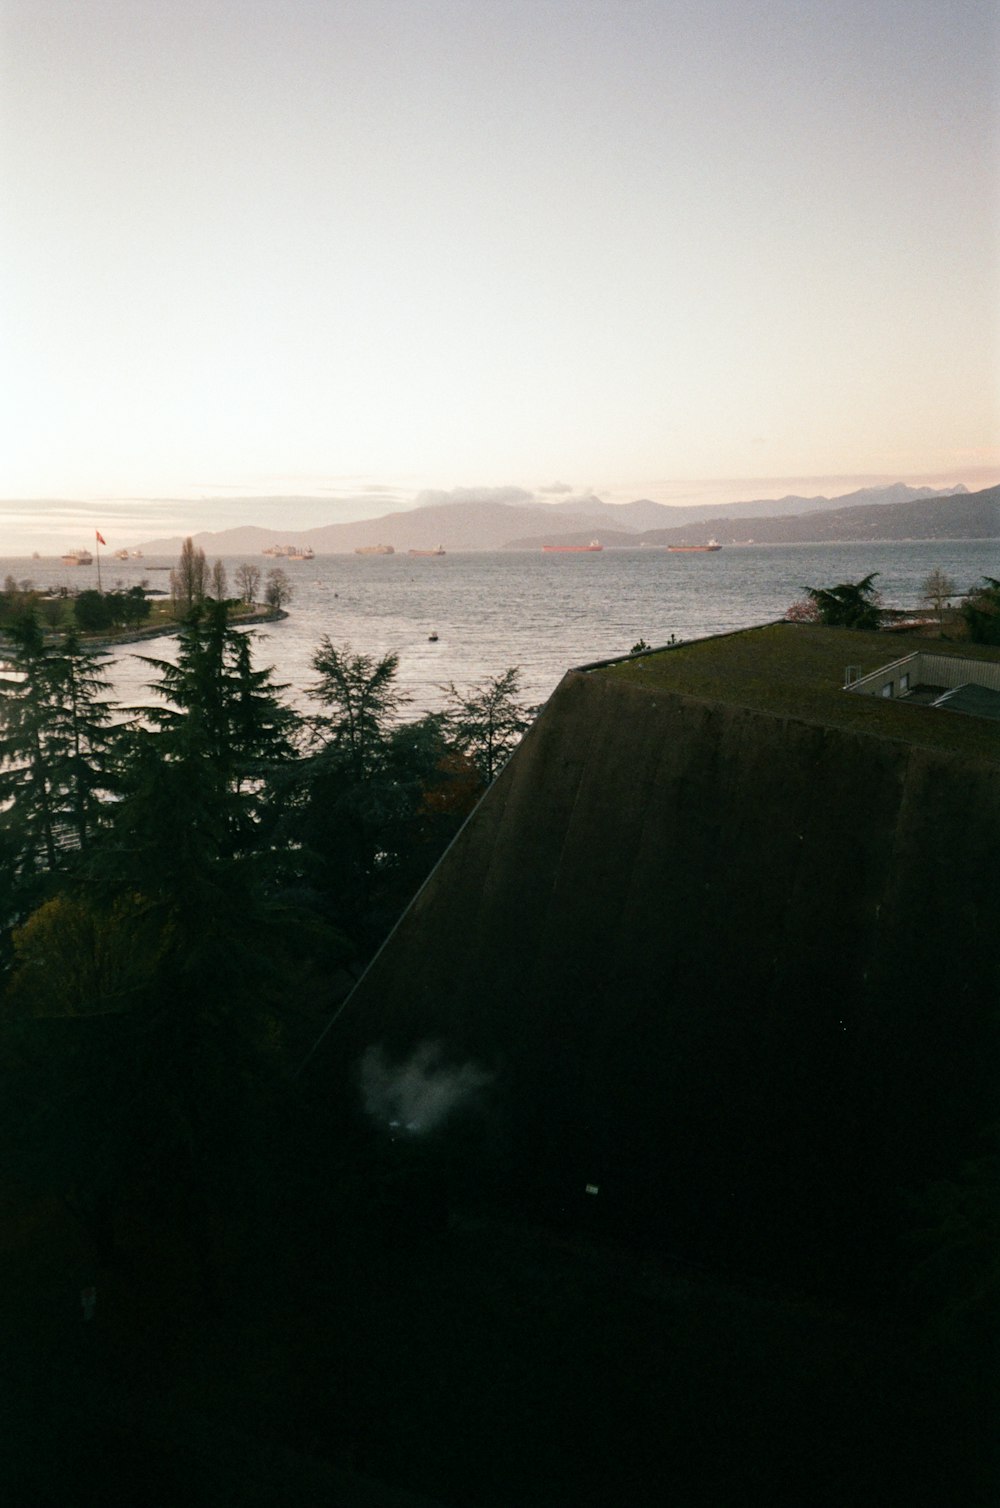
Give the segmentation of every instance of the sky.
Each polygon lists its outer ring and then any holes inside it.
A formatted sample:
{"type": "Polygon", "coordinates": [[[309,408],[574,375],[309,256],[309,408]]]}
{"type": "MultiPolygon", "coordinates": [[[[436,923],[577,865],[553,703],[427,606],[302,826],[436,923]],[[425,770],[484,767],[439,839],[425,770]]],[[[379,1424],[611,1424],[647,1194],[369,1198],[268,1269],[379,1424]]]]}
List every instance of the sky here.
{"type": "Polygon", "coordinates": [[[541,499],[593,492],[607,501],[720,502],[797,492],[836,495],[877,480],[982,487],[1000,481],[1000,10],[992,0],[237,0],[0,0],[0,549],[87,544],[104,520],[122,541],[243,522],[304,527],[411,507],[425,490],[520,488],[541,499]],[[293,504],[233,502],[249,497],[311,499],[293,504]]]}

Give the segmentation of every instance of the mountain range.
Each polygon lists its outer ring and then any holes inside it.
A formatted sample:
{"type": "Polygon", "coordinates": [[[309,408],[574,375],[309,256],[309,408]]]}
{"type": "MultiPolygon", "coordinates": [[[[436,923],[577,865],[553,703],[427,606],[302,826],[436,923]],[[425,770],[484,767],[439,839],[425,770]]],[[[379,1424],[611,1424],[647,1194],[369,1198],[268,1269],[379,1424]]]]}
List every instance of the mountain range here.
{"type": "MultiPolygon", "coordinates": [[[[965,486],[944,489],[914,488],[898,483],[891,486],[865,489],[834,498],[790,496],[719,505],[669,506],[645,498],[615,506],[594,498],[576,498],[569,504],[514,504],[491,501],[444,502],[382,515],[372,519],[303,529],[244,526],[193,535],[194,543],[210,554],[260,553],[266,546],[288,543],[310,546],[317,554],[344,553],[379,544],[392,545],[396,551],[442,547],[448,552],[538,548],[544,543],[584,544],[596,535],[608,549],[701,542],[712,535],[724,544],[1000,537],[1000,486],[971,494],[965,486]]],[[[181,536],[143,542],[146,554],[172,554],[180,550],[181,536]]],[[[281,511],[291,512],[295,499],[284,499],[281,511]]]]}
{"type": "MultiPolygon", "coordinates": [[[[833,508],[808,514],[746,518],[718,517],[705,526],[719,542],[734,544],[752,542],[762,544],[925,541],[951,539],[1000,539],[1000,485],[974,494],[927,498],[887,504],[833,508]]],[[[700,531],[689,528],[645,531],[639,542],[650,546],[689,542],[700,531]]]]}
{"type": "Polygon", "coordinates": [[[933,497],[955,496],[967,493],[968,489],[960,484],[950,488],[910,487],[901,482],[886,486],[866,488],[832,498],[822,495],[808,497],[791,494],[778,499],[758,499],[730,504],[666,505],[643,499],[621,505],[610,505],[595,497],[577,498],[550,505],[553,512],[569,512],[600,520],[615,529],[626,528],[637,531],[678,526],[718,517],[724,511],[727,517],[779,517],[855,506],[891,504],[933,497]]]}

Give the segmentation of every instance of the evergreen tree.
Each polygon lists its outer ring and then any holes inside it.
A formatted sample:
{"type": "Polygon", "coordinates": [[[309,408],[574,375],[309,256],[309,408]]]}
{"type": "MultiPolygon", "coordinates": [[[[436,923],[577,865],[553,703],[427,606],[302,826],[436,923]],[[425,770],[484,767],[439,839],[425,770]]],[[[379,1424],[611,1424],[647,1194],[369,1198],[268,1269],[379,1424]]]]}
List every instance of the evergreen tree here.
{"type": "Polygon", "coordinates": [[[234,849],[255,847],[254,828],[263,818],[268,796],[268,779],[276,766],[293,758],[298,718],[280,699],[284,687],[273,683],[271,669],[255,670],[252,658],[253,635],[229,626],[227,603],[209,601],[189,617],[182,630],[177,663],[146,656],[138,657],[157,671],[160,678],[150,686],[166,705],[145,710],[147,718],[159,731],[154,767],[163,761],[204,765],[217,785],[217,798],[225,814],[230,843],[234,849]]]}
{"type": "Polygon", "coordinates": [[[314,730],[328,756],[332,755],[347,765],[353,777],[359,780],[374,772],[383,762],[390,729],[408,698],[396,685],[399,655],[391,651],[380,658],[354,653],[350,643],[337,647],[324,635],[310,663],[321,678],[307,690],[308,695],[329,710],[313,718],[314,730]]]}
{"type": "Polygon", "coordinates": [[[23,874],[57,867],[57,801],[49,755],[48,735],[56,708],[55,681],[40,624],[30,611],[9,625],[9,670],[0,677],[0,694],[3,698],[3,716],[0,731],[0,824],[12,842],[17,870],[23,874]]]}
{"type": "Polygon", "coordinates": [[[110,725],[113,705],[106,697],[112,686],[100,665],[101,655],[82,647],[75,629],[66,632],[59,650],[52,658],[55,700],[49,735],[53,776],[60,798],[60,817],[72,826],[78,848],[86,851],[92,837],[106,819],[108,794],[117,784],[113,761],[117,735],[110,725]]]}
{"type": "MultiPolygon", "coordinates": [[[[282,1066],[288,1006],[319,1016],[320,972],[339,963],[345,950],[337,939],[294,906],[274,881],[272,828],[267,825],[269,782],[276,761],[294,762],[293,716],[282,704],[269,672],[254,669],[251,638],[228,627],[224,605],[208,604],[183,629],[178,663],[145,659],[159,673],[153,688],[165,705],[146,710],[147,726],[130,728],[120,796],[113,805],[108,833],[88,865],[86,893],[66,893],[59,910],[36,913],[18,936],[18,966],[8,998],[19,1009],[36,1015],[99,998],[120,1023],[112,1030],[116,1056],[108,1062],[109,1091],[119,1098],[139,1157],[108,1163],[100,1197],[110,1202],[131,1185],[156,1191],[157,1218],[173,1220],[194,1247],[207,1298],[218,1298],[213,1236],[222,1209],[235,1221],[252,1202],[269,1112],[282,1066]],[[93,944],[93,966],[74,968],[72,950],[44,946],[60,921],[93,944]]],[[[71,1089],[61,1081],[37,1140],[58,1148],[59,1107],[71,1104],[71,1089]]]]}
{"type": "Polygon", "coordinates": [[[984,576],[982,585],[970,593],[963,604],[962,611],[967,628],[968,637],[975,643],[1000,644],[1000,579],[984,576]]]}
{"type": "Polygon", "coordinates": [[[350,645],[335,646],[325,636],[312,659],[321,679],[308,692],[326,710],[313,719],[313,742],[300,771],[299,801],[291,806],[294,839],[309,856],[313,880],[322,897],[327,918],[350,936],[364,958],[379,944],[427,874],[478,795],[479,782],[472,764],[449,744],[445,717],[433,714],[413,721],[401,721],[398,714],[408,699],[397,686],[398,656],[392,653],[379,657],[354,653],[350,645]]]}
{"type": "Polygon", "coordinates": [[[448,728],[454,746],[473,760],[486,785],[492,782],[532,722],[532,711],[520,699],[520,667],[509,667],[506,671],[460,693],[453,682],[443,688],[448,696],[448,728]]]}
{"type": "Polygon", "coordinates": [[[879,573],[872,572],[857,583],[844,583],[828,588],[807,588],[807,596],[816,606],[821,622],[827,626],[837,626],[863,630],[877,630],[881,623],[881,612],[877,590],[874,583],[879,573]]]}
{"type": "Polygon", "coordinates": [[[113,782],[110,766],[112,736],[109,727],[112,705],[105,697],[110,685],[100,669],[98,655],[82,648],[74,631],[68,632],[59,645],[48,645],[34,612],[29,612],[9,628],[9,671],[0,677],[2,720],[0,727],[0,821],[10,880],[71,867],[102,820],[102,795],[113,782]]]}

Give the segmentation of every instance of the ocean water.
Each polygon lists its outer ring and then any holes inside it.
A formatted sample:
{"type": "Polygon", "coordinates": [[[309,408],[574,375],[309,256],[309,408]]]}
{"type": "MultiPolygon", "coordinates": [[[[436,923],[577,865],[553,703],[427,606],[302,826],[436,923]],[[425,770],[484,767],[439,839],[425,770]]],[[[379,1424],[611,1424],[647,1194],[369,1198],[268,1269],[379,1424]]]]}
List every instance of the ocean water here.
{"type": "MultiPolygon", "coordinates": [[[[307,562],[279,561],[294,589],[287,619],[259,630],[256,663],[273,667],[291,702],[307,707],[305,689],[315,678],[309,662],[322,635],[369,654],[400,653],[400,685],[410,696],[412,714],[442,706],[444,684],[472,685],[513,665],[520,666],[526,700],[543,703],[569,667],[625,653],[642,637],[652,646],[725,632],[777,619],[809,587],[854,581],[875,570],[885,606],[916,609],[924,579],[936,567],[948,573],[964,593],[986,574],[1000,578],[1000,541],[941,542],[728,547],[713,554],[674,555],[654,548],[554,555],[532,552],[455,553],[439,557],[333,555],[307,562]]],[[[163,637],[114,655],[111,665],[116,697],[127,704],[153,700],[144,689],[152,674],[136,654],[172,659],[175,639],[163,637]]],[[[43,586],[65,584],[79,588],[96,585],[96,567],[66,567],[54,560],[0,559],[0,573],[43,586]]],[[[151,588],[166,589],[168,557],[135,561],[101,560],[104,588],[146,580],[151,588]]],[[[243,556],[224,558],[231,580],[243,556]]],[[[262,573],[274,562],[257,557],[262,573]]]]}

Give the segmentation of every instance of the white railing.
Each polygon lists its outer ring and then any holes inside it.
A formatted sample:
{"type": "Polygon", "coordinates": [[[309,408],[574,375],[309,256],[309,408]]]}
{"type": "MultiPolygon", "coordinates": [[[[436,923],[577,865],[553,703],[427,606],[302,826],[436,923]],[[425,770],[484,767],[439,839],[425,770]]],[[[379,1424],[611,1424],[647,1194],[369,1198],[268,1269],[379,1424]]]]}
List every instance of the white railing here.
{"type": "Polygon", "coordinates": [[[951,689],[967,684],[974,684],[1000,692],[1000,660],[985,660],[955,655],[918,651],[888,663],[874,671],[850,681],[843,689],[866,695],[899,697],[921,684],[951,689]],[[907,676],[906,685],[900,685],[907,676]]]}

